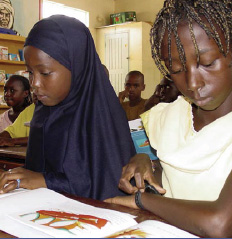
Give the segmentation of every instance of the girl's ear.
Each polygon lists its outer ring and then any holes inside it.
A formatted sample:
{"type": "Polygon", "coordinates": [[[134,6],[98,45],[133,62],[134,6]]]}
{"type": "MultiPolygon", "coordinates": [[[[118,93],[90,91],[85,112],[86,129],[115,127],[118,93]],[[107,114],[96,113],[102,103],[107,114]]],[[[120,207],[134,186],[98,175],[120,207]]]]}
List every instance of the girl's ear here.
{"type": "Polygon", "coordinates": [[[28,97],[29,93],[29,90],[25,90],[23,96],[24,94],[24,98],[28,97]]]}
{"type": "Polygon", "coordinates": [[[144,91],[146,86],[145,83],[142,88],[142,91],[144,91]]]}

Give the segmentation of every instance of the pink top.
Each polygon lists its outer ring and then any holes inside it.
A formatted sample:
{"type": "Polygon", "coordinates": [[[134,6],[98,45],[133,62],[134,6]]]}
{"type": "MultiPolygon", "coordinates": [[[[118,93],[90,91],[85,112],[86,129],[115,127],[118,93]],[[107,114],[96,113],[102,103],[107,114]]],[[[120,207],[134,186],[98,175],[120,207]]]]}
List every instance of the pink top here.
{"type": "Polygon", "coordinates": [[[8,115],[8,111],[10,110],[8,110],[6,111],[0,115],[0,134],[3,130],[4,131],[5,128],[12,124],[12,123],[9,118],[8,115]]]}

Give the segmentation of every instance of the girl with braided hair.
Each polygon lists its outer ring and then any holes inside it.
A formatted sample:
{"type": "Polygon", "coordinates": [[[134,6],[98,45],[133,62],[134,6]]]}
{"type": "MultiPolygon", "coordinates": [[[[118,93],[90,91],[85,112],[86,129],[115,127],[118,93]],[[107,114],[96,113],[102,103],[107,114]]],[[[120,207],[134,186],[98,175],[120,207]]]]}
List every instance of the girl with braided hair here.
{"type": "Polygon", "coordinates": [[[231,201],[232,189],[232,102],[232,53],[231,46],[232,23],[231,0],[165,0],[164,6],[158,14],[155,22],[151,30],[151,41],[152,55],[156,64],[164,76],[170,75],[169,80],[173,81],[183,96],[179,96],[177,100],[172,103],[161,103],[142,115],[142,119],[152,147],[157,150],[157,155],[160,160],[153,175],[151,163],[147,156],[142,154],[136,156],[131,159],[129,164],[124,167],[119,187],[132,195],[125,197],[119,197],[108,199],[106,201],[137,208],[139,207],[152,212],[174,225],[197,235],[207,237],[232,237],[232,205],[231,201]],[[161,195],[147,193],[144,180],[155,187],[161,195]],[[130,181],[133,176],[137,186],[131,186],[130,181]]]}

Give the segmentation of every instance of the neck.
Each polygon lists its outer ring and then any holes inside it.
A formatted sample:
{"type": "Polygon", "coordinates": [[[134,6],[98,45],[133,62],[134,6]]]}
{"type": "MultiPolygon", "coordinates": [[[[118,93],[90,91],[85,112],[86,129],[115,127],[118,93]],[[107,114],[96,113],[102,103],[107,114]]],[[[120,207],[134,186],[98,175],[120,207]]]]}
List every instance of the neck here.
{"type": "Polygon", "coordinates": [[[130,106],[132,107],[138,105],[142,99],[141,97],[132,101],[130,99],[130,106]]]}
{"type": "Polygon", "coordinates": [[[25,109],[25,107],[22,103],[22,105],[19,105],[12,107],[12,111],[15,113],[19,113],[25,109]]]}
{"type": "Polygon", "coordinates": [[[214,110],[204,110],[198,107],[193,107],[192,112],[193,112],[194,120],[194,127],[196,131],[198,131],[202,129],[205,126],[211,123],[217,119],[224,116],[232,111],[232,105],[229,107],[226,106],[225,101],[223,104],[216,109],[214,110]]]}

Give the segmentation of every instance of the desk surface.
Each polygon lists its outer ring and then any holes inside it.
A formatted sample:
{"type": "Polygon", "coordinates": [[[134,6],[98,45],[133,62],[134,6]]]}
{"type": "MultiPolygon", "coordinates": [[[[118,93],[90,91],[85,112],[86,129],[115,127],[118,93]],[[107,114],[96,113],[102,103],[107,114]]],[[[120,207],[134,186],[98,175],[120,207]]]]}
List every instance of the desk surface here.
{"type": "MultiPolygon", "coordinates": [[[[78,197],[80,196],[74,196],[66,194],[63,194],[68,197],[79,201],[93,206],[98,207],[115,210],[118,211],[128,213],[136,216],[135,220],[139,223],[140,222],[147,220],[156,220],[163,221],[162,219],[151,213],[150,212],[139,209],[138,210],[118,205],[107,203],[101,201],[88,198],[78,197]]],[[[15,238],[15,237],[2,231],[0,231],[0,238],[15,238]]]]}
{"type": "Polygon", "coordinates": [[[26,157],[26,153],[27,147],[21,146],[15,146],[13,147],[0,147],[0,156],[1,158],[4,157],[15,159],[25,159],[26,157]]]}

